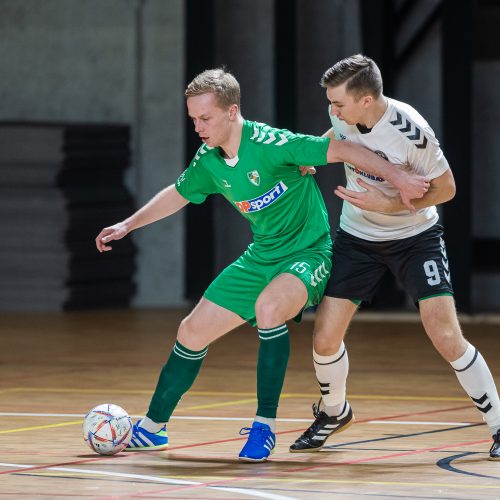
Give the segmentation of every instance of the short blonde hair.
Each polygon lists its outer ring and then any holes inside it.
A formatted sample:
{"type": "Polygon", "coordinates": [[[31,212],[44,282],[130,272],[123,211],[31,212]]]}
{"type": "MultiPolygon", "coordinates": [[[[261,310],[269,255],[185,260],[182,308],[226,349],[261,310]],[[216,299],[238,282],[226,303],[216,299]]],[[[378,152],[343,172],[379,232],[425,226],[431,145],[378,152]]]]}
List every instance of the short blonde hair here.
{"type": "Polygon", "coordinates": [[[187,87],[185,91],[185,97],[187,98],[213,92],[216,96],[220,107],[228,107],[234,104],[240,106],[240,85],[234,76],[222,68],[218,68],[204,71],[196,76],[187,87]]]}

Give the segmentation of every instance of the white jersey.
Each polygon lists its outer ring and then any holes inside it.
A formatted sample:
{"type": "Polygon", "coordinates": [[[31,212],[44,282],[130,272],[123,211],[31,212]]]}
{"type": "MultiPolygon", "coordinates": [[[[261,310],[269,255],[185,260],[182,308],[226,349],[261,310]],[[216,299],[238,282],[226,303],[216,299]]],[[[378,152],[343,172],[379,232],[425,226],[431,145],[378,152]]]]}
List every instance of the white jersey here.
{"type": "MultiPolygon", "coordinates": [[[[358,127],[349,125],[331,115],[332,126],[336,139],[347,140],[362,145],[375,152],[393,164],[407,165],[410,171],[432,179],[441,176],[450,167],[431,128],[421,115],[410,105],[388,98],[388,109],[372,129],[361,132],[358,127]]],[[[407,210],[395,213],[387,213],[368,211],[356,207],[344,200],[340,223],[340,227],[350,234],[363,239],[373,241],[383,241],[400,239],[410,237],[425,231],[436,223],[439,217],[435,206],[420,209],[414,214],[407,210]]],[[[364,181],[375,186],[387,195],[392,197],[398,195],[398,190],[384,179],[367,173],[346,162],[345,165],[347,188],[354,191],[365,191],[355,180],[361,176],[364,181]]]]}

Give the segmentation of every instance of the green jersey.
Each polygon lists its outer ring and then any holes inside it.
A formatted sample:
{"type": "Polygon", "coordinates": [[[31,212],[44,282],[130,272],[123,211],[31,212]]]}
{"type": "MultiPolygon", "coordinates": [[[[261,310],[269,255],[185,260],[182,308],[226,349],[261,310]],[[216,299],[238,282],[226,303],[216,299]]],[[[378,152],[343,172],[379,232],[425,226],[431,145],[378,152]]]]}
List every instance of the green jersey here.
{"type": "Polygon", "coordinates": [[[327,163],[327,151],[330,139],[292,133],[287,130],[276,129],[264,124],[244,120],[242,135],[237,158],[227,161],[221,156],[219,148],[211,148],[203,143],[189,166],[177,179],[176,188],[183,197],[194,203],[202,203],[209,194],[220,193],[250,222],[255,241],[248,250],[264,260],[279,260],[318,245],[330,244],[330,231],[326,208],[317,184],[311,175],[301,176],[298,165],[315,165],[327,163]]]}

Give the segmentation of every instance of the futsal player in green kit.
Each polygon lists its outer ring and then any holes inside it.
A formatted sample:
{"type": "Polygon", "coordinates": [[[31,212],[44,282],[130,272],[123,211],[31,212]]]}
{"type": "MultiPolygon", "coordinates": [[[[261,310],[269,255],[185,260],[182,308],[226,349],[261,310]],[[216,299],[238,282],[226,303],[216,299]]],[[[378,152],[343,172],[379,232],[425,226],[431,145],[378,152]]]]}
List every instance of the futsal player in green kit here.
{"type": "Polygon", "coordinates": [[[190,83],[185,92],[188,112],[203,143],[189,166],[173,184],[164,189],[128,219],[103,229],[95,240],[100,252],[111,251],[110,241],[122,238],[133,230],[171,215],[189,203],[202,203],[210,194],[221,194],[251,223],[254,240],[242,256],[224,270],[212,283],[194,309],[180,324],[175,345],[161,372],[146,417],[135,424],[128,450],[160,450],[168,447],[166,425],[181,397],[192,385],[207,353],[209,344],[245,322],[257,326],[260,342],[257,370],[257,392],[258,406],[253,426],[239,432],[250,435],[238,458],[244,461],[264,462],[275,447],[275,419],[289,355],[289,340],[286,322],[293,318],[299,318],[304,308],[319,303],[330,274],[331,250],[330,232],[325,205],[313,176],[302,176],[298,166],[346,161],[387,179],[400,190],[402,198],[411,207],[411,198],[421,198],[428,188],[427,178],[407,174],[361,146],[329,139],[296,134],[244,119],[240,112],[240,87],[235,77],[221,68],[202,72],[190,83]]]}

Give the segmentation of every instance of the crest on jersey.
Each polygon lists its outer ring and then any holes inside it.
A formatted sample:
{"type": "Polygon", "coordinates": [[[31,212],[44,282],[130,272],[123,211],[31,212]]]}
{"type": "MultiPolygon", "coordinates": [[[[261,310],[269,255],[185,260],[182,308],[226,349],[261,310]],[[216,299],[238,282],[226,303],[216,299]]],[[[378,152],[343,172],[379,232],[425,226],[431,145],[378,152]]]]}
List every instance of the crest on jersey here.
{"type": "Polygon", "coordinates": [[[247,176],[249,181],[256,186],[259,186],[260,184],[260,176],[257,170],[253,170],[255,171],[247,172],[247,176]]]}

